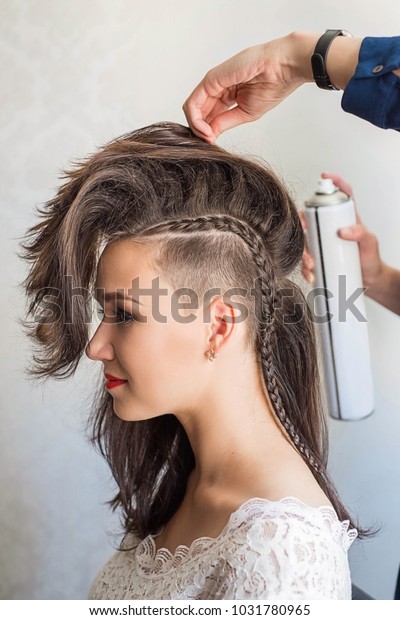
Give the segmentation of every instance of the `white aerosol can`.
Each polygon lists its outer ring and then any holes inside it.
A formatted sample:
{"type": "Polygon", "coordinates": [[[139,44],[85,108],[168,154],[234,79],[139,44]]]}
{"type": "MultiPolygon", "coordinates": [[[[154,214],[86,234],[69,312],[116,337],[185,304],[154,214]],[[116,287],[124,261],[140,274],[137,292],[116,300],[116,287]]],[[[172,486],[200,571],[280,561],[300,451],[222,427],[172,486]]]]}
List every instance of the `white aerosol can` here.
{"type": "Polygon", "coordinates": [[[307,223],[307,237],[310,252],[315,261],[315,280],[308,298],[314,317],[319,344],[320,366],[325,387],[326,401],[329,414],[333,418],[346,421],[363,419],[371,414],[374,408],[373,389],[367,319],[366,314],[358,242],[341,239],[338,234],[339,228],[356,225],[356,216],[354,204],[350,197],[339,190],[330,179],[320,179],[315,193],[305,204],[305,215],[307,223]]]}

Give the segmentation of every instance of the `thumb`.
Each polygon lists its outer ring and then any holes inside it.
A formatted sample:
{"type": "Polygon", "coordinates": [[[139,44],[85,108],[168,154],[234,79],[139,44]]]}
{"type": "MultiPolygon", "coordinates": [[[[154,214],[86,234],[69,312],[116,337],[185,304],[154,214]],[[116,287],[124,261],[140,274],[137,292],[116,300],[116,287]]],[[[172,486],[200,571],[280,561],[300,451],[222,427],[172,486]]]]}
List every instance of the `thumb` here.
{"type": "Polygon", "coordinates": [[[211,120],[209,124],[215,136],[217,137],[221,134],[227,130],[235,127],[243,123],[246,123],[255,120],[255,117],[253,117],[249,114],[244,111],[240,106],[236,105],[235,107],[220,114],[211,120]]]}
{"type": "Polygon", "coordinates": [[[360,235],[360,231],[357,230],[358,226],[352,226],[350,227],[344,227],[338,230],[338,232],[339,236],[343,238],[348,239],[358,240],[358,239],[360,235]]]}
{"type": "Polygon", "coordinates": [[[353,240],[357,241],[361,241],[370,233],[363,224],[359,224],[349,227],[344,227],[338,230],[339,236],[345,239],[353,240]]]}
{"type": "Polygon", "coordinates": [[[375,251],[377,247],[377,240],[376,236],[372,233],[362,224],[358,224],[351,227],[346,227],[339,229],[338,233],[340,237],[347,240],[351,240],[356,241],[360,244],[360,248],[362,247],[363,251],[375,251]]]}

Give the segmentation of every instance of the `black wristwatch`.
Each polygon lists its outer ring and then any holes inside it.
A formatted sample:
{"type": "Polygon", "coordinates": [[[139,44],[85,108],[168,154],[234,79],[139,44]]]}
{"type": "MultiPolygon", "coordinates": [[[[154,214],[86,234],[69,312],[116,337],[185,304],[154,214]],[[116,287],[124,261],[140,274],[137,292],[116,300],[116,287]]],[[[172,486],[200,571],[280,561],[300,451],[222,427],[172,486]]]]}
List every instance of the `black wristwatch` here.
{"type": "Polygon", "coordinates": [[[314,80],[319,88],[330,90],[340,90],[330,80],[326,67],[326,56],[329,48],[333,40],[338,36],[345,36],[352,37],[351,33],[345,30],[338,30],[328,29],[319,39],[314,50],[314,52],[311,58],[311,63],[314,80]]]}

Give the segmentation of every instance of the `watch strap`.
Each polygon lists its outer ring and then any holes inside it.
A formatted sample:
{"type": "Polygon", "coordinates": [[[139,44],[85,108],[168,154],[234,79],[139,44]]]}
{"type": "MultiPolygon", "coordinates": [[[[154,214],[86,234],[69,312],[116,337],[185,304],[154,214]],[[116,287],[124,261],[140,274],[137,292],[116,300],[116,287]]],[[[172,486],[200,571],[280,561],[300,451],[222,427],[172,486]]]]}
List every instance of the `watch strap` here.
{"type": "Polygon", "coordinates": [[[328,29],[318,40],[311,58],[311,63],[314,81],[315,81],[318,87],[327,90],[340,90],[331,81],[328,74],[326,66],[326,58],[328,50],[333,40],[338,36],[352,36],[350,33],[344,30],[338,30],[328,29]]]}

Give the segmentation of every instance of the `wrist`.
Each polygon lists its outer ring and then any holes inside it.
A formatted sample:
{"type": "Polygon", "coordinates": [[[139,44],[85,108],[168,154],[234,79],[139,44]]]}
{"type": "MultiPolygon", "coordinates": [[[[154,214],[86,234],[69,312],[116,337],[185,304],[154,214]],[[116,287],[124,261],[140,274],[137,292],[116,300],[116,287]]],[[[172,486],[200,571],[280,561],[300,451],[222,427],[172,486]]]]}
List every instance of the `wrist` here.
{"type": "Polygon", "coordinates": [[[316,33],[300,31],[296,31],[287,35],[288,50],[287,61],[293,80],[297,80],[303,83],[314,81],[311,64],[311,57],[314,51],[317,42],[320,37],[320,33],[316,33]]]}
{"type": "Polygon", "coordinates": [[[398,315],[400,315],[400,271],[393,268],[386,264],[382,263],[382,269],[379,277],[375,278],[373,283],[369,286],[365,292],[366,295],[373,300],[398,315]]]}
{"type": "Polygon", "coordinates": [[[332,83],[343,91],[354,74],[358,63],[359,53],[363,38],[338,36],[332,42],[327,53],[326,66],[328,74],[332,83]]]}
{"type": "Polygon", "coordinates": [[[367,286],[365,293],[368,296],[372,298],[380,297],[390,286],[392,275],[393,268],[392,268],[381,260],[380,265],[374,276],[364,281],[364,286],[367,286]]]}
{"type": "MultiPolygon", "coordinates": [[[[360,48],[363,38],[353,37],[337,36],[332,42],[329,48],[326,59],[326,68],[331,81],[334,85],[343,90],[353,75],[357,67],[360,48]]],[[[287,44],[286,62],[291,74],[292,79],[303,83],[308,82],[314,82],[311,64],[311,56],[313,55],[315,47],[322,33],[318,33],[301,31],[295,31],[286,36],[287,44]]]]}

